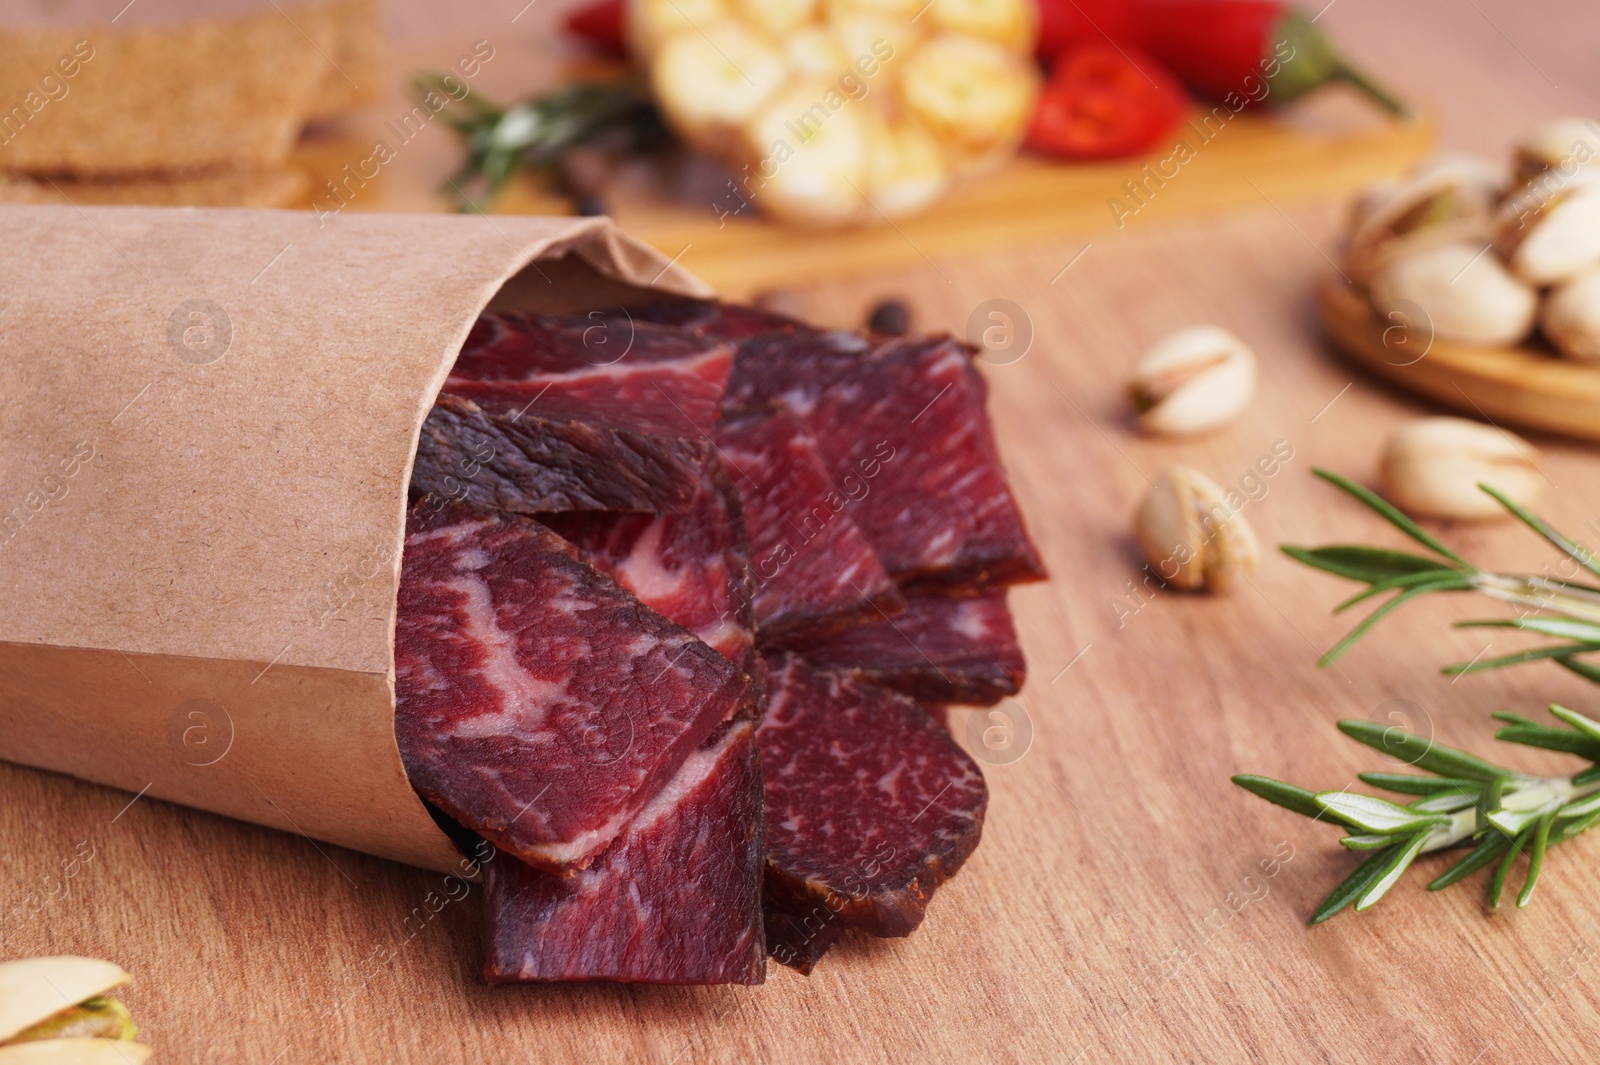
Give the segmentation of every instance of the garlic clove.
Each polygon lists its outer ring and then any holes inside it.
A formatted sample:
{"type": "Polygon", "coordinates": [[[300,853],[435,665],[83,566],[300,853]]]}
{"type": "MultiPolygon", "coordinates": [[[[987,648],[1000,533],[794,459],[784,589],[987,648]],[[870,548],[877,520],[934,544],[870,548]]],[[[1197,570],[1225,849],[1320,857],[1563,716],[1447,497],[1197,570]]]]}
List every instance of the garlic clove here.
{"type": "Polygon", "coordinates": [[[986,38],[1012,50],[1021,51],[1031,49],[1037,22],[1034,0],[940,0],[928,9],[936,26],[968,36],[986,38]]]}
{"type": "MultiPolygon", "coordinates": [[[[786,37],[812,21],[817,7],[817,0],[734,0],[739,16],[749,24],[763,31],[776,41],[784,41],[786,37]]],[[[837,70],[842,71],[848,68],[841,66],[837,70]]]]}
{"type": "MultiPolygon", "coordinates": [[[[650,70],[652,90],[664,113],[672,117],[675,130],[692,145],[714,153],[726,145],[732,136],[791,75],[783,55],[737,21],[728,19],[676,32],[663,39],[650,70]]],[[[769,144],[760,150],[764,157],[769,144]]],[[[805,114],[805,106],[795,113],[805,114]]]]}
{"type": "Polygon", "coordinates": [[[1570,173],[1583,169],[1600,155],[1600,124],[1592,119],[1577,117],[1564,117],[1548,121],[1529,131],[1514,147],[1514,176],[1517,184],[1524,185],[1535,182],[1548,171],[1570,173]]]}
{"type": "Polygon", "coordinates": [[[1400,428],[1388,442],[1381,463],[1381,476],[1386,496],[1405,512],[1417,516],[1466,519],[1505,517],[1506,511],[1477,485],[1485,482],[1519,504],[1527,505],[1539,496],[1545,482],[1538,468],[1539,452],[1525,441],[1505,431],[1465,419],[1449,417],[1421,418],[1400,428]]]}
{"type": "Polygon", "coordinates": [[[1178,330],[1153,345],[1137,363],[1127,389],[1139,412],[1139,427],[1149,432],[1171,435],[1186,435],[1215,428],[1233,419],[1253,398],[1257,377],[1257,361],[1251,349],[1230,332],[1215,326],[1203,325],[1178,330]]]}
{"type": "Polygon", "coordinates": [[[1600,263],[1600,184],[1594,171],[1536,183],[1503,203],[1493,225],[1496,251],[1519,277],[1532,284],[1545,285],[1560,282],[1600,263]]]}
{"type": "Polygon", "coordinates": [[[771,154],[750,186],[752,199],[758,208],[771,209],[786,219],[820,225],[837,225],[862,220],[870,209],[863,198],[870,162],[869,116],[863,109],[847,106],[831,113],[819,102],[830,87],[827,82],[801,79],[780,91],[743,130],[747,148],[753,154],[765,154],[772,145],[781,143],[789,147],[787,154],[771,154]]]}
{"type": "Polygon", "coordinates": [[[978,157],[989,151],[1014,147],[1024,133],[1037,88],[1037,76],[1031,66],[1016,64],[1013,53],[990,41],[944,33],[920,44],[900,67],[903,100],[908,110],[955,153],[978,157]]]}
{"type": "Polygon", "coordinates": [[[113,963],[96,959],[72,956],[48,956],[0,963],[0,1043],[10,1039],[65,1009],[130,982],[132,976],[113,963]]]}
{"type": "Polygon", "coordinates": [[[1369,290],[1373,305],[1380,308],[1394,302],[1413,303],[1422,309],[1427,319],[1422,328],[1439,338],[1480,345],[1507,346],[1521,342],[1531,331],[1539,304],[1535,289],[1510,273],[1487,248],[1457,242],[1403,252],[1373,277],[1369,290]]]}
{"type": "Polygon", "coordinates": [[[1259,550],[1255,536],[1240,514],[1228,503],[1222,489],[1202,473],[1184,466],[1171,466],[1160,474],[1139,505],[1134,522],[1134,538],[1151,568],[1164,582],[1179,589],[1224,591],[1258,564],[1259,550]]]}
{"type": "Polygon", "coordinates": [[[636,57],[648,57],[653,55],[667,37],[681,30],[692,30],[695,26],[709,24],[726,16],[728,12],[724,0],[629,0],[627,15],[624,22],[629,35],[631,47],[636,57]]]}
{"type": "Polygon", "coordinates": [[[1541,311],[1540,324],[1545,336],[1562,355],[1576,360],[1600,360],[1600,267],[1570,279],[1551,291],[1546,297],[1541,311]]]}
{"type": "Polygon", "coordinates": [[[872,206],[890,218],[916,213],[941,198],[952,184],[952,177],[936,141],[927,131],[908,118],[890,122],[874,115],[870,125],[870,158],[868,194],[872,206]]]}

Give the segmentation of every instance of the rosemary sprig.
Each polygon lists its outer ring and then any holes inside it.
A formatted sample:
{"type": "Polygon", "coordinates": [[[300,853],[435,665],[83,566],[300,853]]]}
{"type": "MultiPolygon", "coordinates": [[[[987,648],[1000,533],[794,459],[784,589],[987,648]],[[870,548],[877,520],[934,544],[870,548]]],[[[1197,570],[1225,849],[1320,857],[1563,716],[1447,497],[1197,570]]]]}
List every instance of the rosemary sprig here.
{"type": "Polygon", "coordinates": [[[1360,913],[1379,901],[1422,854],[1470,845],[1472,849],[1427,886],[1438,891],[1497,861],[1487,894],[1490,907],[1497,907],[1519,854],[1528,855],[1528,867],[1516,900],[1520,908],[1530,901],[1549,847],[1577,836],[1600,820],[1600,722],[1554,704],[1549,711],[1567,727],[1545,726],[1510,713],[1494,715],[1507,723],[1495,736],[1507,742],[1576,754],[1591,762],[1591,767],[1568,776],[1544,778],[1516,771],[1371,721],[1343,720],[1337,727],[1347,735],[1430,774],[1361,773],[1360,780],[1384,791],[1421,797],[1405,805],[1347,790],[1316,793],[1265,777],[1238,774],[1233,782],[1270,802],[1347,831],[1341,843],[1349,849],[1371,852],[1314,910],[1309,923],[1317,925],[1352,905],[1360,913]]]}
{"type": "MultiPolygon", "coordinates": [[[[481,211],[488,207],[512,178],[524,168],[549,169],[559,167],[574,148],[606,141],[621,150],[637,149],[665,139],[664,127],[645,87],[631,78],[611,81],[568,85],[535,99],[503,108],[473,93],[461,98],[440,114],[466,141],[468,158],[443,188],[463,211],[481,211]]],[[[447,80],[438,75],[420,75],[413,83],[419,98],[432,93],[450,94],[447,80]]]]}
{"type": "MultiPolygon", "coordinates": [[[[1369,489],[1320,467],[1313,472],[1356,498],[1431,552],[1433,557],[1362,545],[1336,545],[1314,548],[1282,545],[1283,553],[1304,564],[1367,585],[1366,589],[1335,607],[1336,613],[1385,594],[1394,593],[1317,661],[1320,666],[1333,662],[1388,613],[1409,601],[1434,592],[1474,592],[1519,608],[1515,618],[1457,622],[1457,627],[1508,628],[1551,638],[1557,642],[1508,655],[1446,666],[1444,674],[1477,672],[1533,661],[1550,660],[1591,681],[1600,683],[1600,667],[1582,660],[1580,656],[1600,651],[1600,586],[1536,575],[1495,573],[1475,567],[1369,489]]],[[[1585,546],[1564,535],[1487,484],[1478,487],[1570,559],[1575,568],[1600,577],[1600,560],[1585,546]]]]}

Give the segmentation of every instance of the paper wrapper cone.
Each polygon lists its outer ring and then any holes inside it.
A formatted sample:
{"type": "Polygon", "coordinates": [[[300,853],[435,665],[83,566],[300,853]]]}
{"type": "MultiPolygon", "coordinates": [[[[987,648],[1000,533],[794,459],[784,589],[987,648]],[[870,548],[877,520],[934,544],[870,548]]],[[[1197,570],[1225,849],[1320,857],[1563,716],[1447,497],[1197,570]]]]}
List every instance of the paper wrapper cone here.
{"type": "Polygon", "coordinates": [[[147,208],[0,207],[0,581],[0,757],[443,871],[461,859],[408,784],[394,739],[393,639],[408,482],[421,425],[474,319],[487,306],[574,311],[648,298],[645,287],[706,296],[702,284],[602,219],[347,215],[321,219],[303,212],[147,208]]]}

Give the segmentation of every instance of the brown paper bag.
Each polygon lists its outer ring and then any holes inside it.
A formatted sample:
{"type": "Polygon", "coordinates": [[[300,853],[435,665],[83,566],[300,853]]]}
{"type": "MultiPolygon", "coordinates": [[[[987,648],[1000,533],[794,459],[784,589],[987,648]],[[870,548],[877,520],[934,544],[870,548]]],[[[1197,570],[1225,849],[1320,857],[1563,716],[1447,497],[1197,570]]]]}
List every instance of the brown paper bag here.
{"type": "Polygon", "coordinates": [[[460,860],[407,783],[394,738],[393,630],[408,481],[420,427],[474,319],[485,306],[572,311],[650,297],[644,287],[705,296],[703,285],[603,219],[350,215],[224,209],[0,207],[0,652],[0,758],[57,771],[442,871],[460,860]]]}

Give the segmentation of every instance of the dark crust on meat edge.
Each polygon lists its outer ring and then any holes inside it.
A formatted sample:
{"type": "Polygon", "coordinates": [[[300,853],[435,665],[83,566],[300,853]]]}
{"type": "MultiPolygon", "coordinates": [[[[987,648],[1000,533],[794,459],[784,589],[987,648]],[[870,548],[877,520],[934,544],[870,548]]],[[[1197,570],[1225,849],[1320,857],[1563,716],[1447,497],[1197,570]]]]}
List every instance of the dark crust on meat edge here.
{"type": "Polygon", "coordinates": [[[687,509],[694,497],[709,449],[704,441],[655,435],[584,422],[490,415],[470,400],[443,393],[429,413],[421,431],[411,483],[413,495],[428,495],[486,510],[533,516],[541,512],[600,510],[673,513],[687,509]]]}
{"type": "MultiPolygon", "coordinates": [[[[919,871],[903,885],[887,890],[875,884],[871,890],[855,894],[840,893],[786,874],[769,859],[764,880],[764,894],[774,905],[792,913],[804,913],[815,907],[822,907],[836,914],[839,925],[879,937],[894,938],[907,936],[921,924],[929,901],[937,888],[955,875],[980,843],[986,803],[973,830],[963,838],[961,847],[944,856],[930,855],[925,858],[919,871]]],[[[944,728],[933,718],[934,727],[944,728]]]]}

